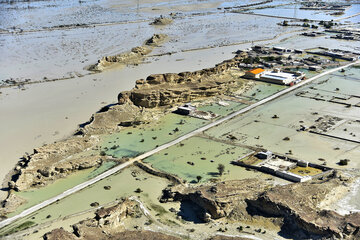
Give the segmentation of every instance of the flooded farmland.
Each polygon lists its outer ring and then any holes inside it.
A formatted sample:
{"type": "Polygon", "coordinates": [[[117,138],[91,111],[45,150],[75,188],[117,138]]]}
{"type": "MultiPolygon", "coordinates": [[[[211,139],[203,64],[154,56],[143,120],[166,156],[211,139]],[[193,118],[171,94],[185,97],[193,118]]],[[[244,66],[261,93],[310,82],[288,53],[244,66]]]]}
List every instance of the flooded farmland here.
{"type": "Polygon", "coordinates": [[[0,153],[2,187],[0,194],[0,239],[199,239],[210,240],[228,238],[255,239],[318,239],[323,238],[356,239],[360,237],[359,180],[360,138],[359,3],[354,1],[330,2],[326,1],[248,0],[163,1],[159,0],[21,1],[5,1],[0,2],[0,50],[2,57],[0,64],[0,153]]]}

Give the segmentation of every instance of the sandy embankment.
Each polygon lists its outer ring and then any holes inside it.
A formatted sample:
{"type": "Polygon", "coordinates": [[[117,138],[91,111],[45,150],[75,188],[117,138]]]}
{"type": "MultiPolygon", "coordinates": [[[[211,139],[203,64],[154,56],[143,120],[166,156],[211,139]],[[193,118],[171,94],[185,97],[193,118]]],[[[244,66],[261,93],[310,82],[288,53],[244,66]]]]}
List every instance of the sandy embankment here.
{"type": "MultiPolygon", "coordinates": [[[[170,72],[194,71],[204,68],[211,67],[225,59],[233,57],[232,51],[248,48],[252,43],[245,43],[240,45],[232,45],[224,47],[181,52],[175,54],[158,57],[151,57],[147,59],[148,63],[137,66],[122,67],[115,67],[108,71],[96,74],[68,80],[27,85],[25,91],[15,88],[7,88],[1,89],[0,100],[0,113],[7,113],[0,115],[0,147],[2,168],[0,170],[0,180],[4,179],[6,175],[25,152],[31,153],[33,148],[62,139],[72,134],[79,124],[87,121],[91,115],[105,105],[115,102],[117,94],[122,91],[131,89],[134,85],[136,80],[154,73],[170,72]]],[[[269,43],[280,39],[275,39],[261,43],[269,43]]]]}
{"type": "MultiPolygon", "coordinates": [[[[132,88],[136,80],[154,73],[192,71],[214,66],[218,62],[232,57],[231,51],[251,46],[251,42],[241,45],[207,49],[199,51],[181,52],[186,49],[221,45],[230,42],[241,42],[249,36],[242,31],[252,32],[253,28],[247,28],[242,16],[232,14],[230,18],[201,16],[201,26],[194,26],[192,18],[176,21],[162,31],[170,36],[171,40],[153,53],[157,54],[176,50],[179,53],[147,59],[151,63],[122,69],[115,68],[103,73],[61,81],[30,85],[25,86],[26,90],[22,91],[16,88],[1,89],[0,100],[0,161],[2,165],[0,172],[0,180],[4,178],[6,174],[15,164],[18,159],[26,152],[31,153],[33,148],[67,137],[74,131],[79,123],[86,122],[92,114],[106,104],[114,102],[118,93],[132,88]],[[243,29],[238,32],[232,30],[230,36],[221,31],[214,31],[214,29],[228,29],[223,27],[229,20],[232,24],[240,23],[230,29],[243,29]],[[224,36],[228,41],[223,42],[224,36]]],[[[113,34],[123,32],[125,36],[144,36],[141,41],[152,34],[154,28],[149,26],[147,22],[139,25],[117,25],[113,27],[95,28],[89,32],[89,29],[77,29],[70,31],[51,32],[52,39],[36,35],[14,35],[19,40],[20,48],[7,58],[11,63],[15,59],[26,59],[18,64],[9,64],[10,72],[27,71],[31,74],[45,63],[46,69],[56,73],[61,66],[76,68],[87,63],[78,63],[85,58],[91,60],[95,55],[114,52],[119,53],[119,42],[122,49],[128,50],[138,43],[123,41],[123,34],[113,34]],[[47,41],[51,41],[54,45],[65,46],[69,45],[71,49],[53,48],[54,52],[49,59],[32,58],[33,52],[22,51],[30,40],[38,45],[37,49],[48,48],[47,41]],[[104,36],[112,40],[103,46],[99,43],[98,38],[104,43],[104,36]],[[63,51],[70,62],[64,60],[63,51]],[[84,41],[85,37],[92,41],[84,41]],[[82,37],[78,39],[79,32],[82,37]],[[80,44],[83,40],[85,44],[80,44]],[[80,50],[80,54],[76,50],[80,50]]],[[[278,29],[277,27],[264,32],[264,36],[258,36],[253,40],[275,36],[278,29]]],[[[3,47],[11,46],[12,35],[3,47]]],[[[255,23],[261,26],[265,18],[255,23]]],[[[49,54],[40,51],[39,56],[49,54]]]]}
{"type": "Polygon", "coordinates": [[[12,169],[19,158],[26,152],[31,153],[35,147],[58,140],[70,135],[77,127],[79,123],[86,122],[93,113],[100,109],[103,105],[115,102],[117,94],[122,91],[131,89],[137,79],[144,78],[153,73],[191,71],[213,66],[224,59],[233,57],[232,51],[237,50],[237,45],[225,48],[213,49],[162,56],[161,58],[151,58],[149,64],[143,64],[135,67],[117,68],[100,73],[70,80],[28,85],[25,91],[10,88],[2,89],[2,95],[0,95],[0,112],[5,114],[0,114],[0,147],[2,167],[0,171],[0,178],[4,179],[5,175],[12,169]]]}

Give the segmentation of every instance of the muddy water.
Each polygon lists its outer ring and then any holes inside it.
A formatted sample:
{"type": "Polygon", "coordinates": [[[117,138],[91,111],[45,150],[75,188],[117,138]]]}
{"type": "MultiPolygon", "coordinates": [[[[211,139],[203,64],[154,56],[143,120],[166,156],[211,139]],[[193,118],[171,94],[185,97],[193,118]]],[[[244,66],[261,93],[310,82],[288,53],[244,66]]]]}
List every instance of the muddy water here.
{"type": "Polygon", "coordinates": [[[278,85],[262,82],[256,82],[255,86],[240,94],[240,96],[250,100],[254,102],[261,100],[269,96],[286,88],[288,87],[282,85],[278,85]]]}
{"type": "Polygon", "coordinates": [[[20,207],[14,212],[8,215],[13,216],[19,213],[28,208],[48,199],[52,197],[56,196],[69,189],[77,185],[98,175],[107,170],[116,164],[113,162],[106,162],[100,167],[95,169],[93,168],[84,170],[77,173],[73,174],[68,177],[64,179],[60,179],[54,182],[54,183],[42,188],[29,190],[30,191],[26,191],[15,193],[19,196],[27,201],[27,202],[20,207]]]}
{"type": "Polygon", "coordinates": [[[190,117],[182,116],[170,113],[163,117],[158,123],[144,126],[140,128],[127,128],[120,132],[105,137],[103,141],[102,149],[107,148],[106,153],[117,158],[126,157],[133,157],[153,149],[158,145],[161,145],[179,137],[208,123],[208,121],[190,117]],[[114,146],[119,146],[115,149],[110,149],[114,146]]]}
{"type": "Polygon", "coordinates": [[[90,203],[97,202],[101,205],[109,203],[121,198],[134,195],[139,197],[148,203],[158,203],[158,198],[161,194],[161,192],[170,182],[164,179],[152,176],[135,167],[131,167],[100,181],[93,185],[79,192],[59,201],[56,203],[46,207],[29,216],[2,229],[1,230],[2,232],[24,222],[29,221],[29,220],[39,224],[59,218],[86,211],[92,209],[90,203]],[[134,192],[137,188],[141,188],[143,192],[139,193],[134,192]],[[111,190],[105,190],[103,186],[111,186],[111,190]],[[46,217],[50,215],[52,217],[46,217]]]}
{"type": "MultiPolygon", "coordinates": [[[[102,142],[100,145],[101,150],[105,151],[107,155],[110,155],[116,158],[129,157],[133,157],[148,151],[186,134],[200,127],[210,123],[210,121],[192,117],[179,115],[174,113],[168,113],[155,122],[137,127],[131,127],[125,128],[120,132],[108,135],[102,137],[102,142]]],[[[218,115],[218,117],[224,116],[229,114],[246,106],[244,104],[228,101],[227,100],[228,106],[221,106],[216,103],[209,103],[199,107],[198,110],[206,111],[210,111],[218,115]]]]}
{"type": "Polygon", "coordinates": [[[259,14],[263,14],[282,17],[295,18],[303,19],[320,20],[328,21],[335,20],[343,18],[349,18],[345,20],[355,23],[358,21],[358,17],[351,17],[355,14],[359,13],[360,8],[359,4],[355,4],[345,10],[344,14],[339,16],[334,16],[330,15],[333,11],[309,10],[299,9],[303,6],[300,4],[288,4],[292,1],[275,1],[272,3],[277,5],[282,4],[287,4],[283,6],[276,6],[275,8],[257,9],[252,12],[259,14]]]}
{"type": "MultiPolygon", "coordinates": [[[[88,4],[78,6],[70,1],[52,2],[51,10],[58,8],[64,10],[62,14],[54,16],[56,11],[49,11],[48,2],[19,3],[19,6],[2,5],[1,10],[7,20],[2,22],[4,29],[9,30],[14,25],[16,29],[23,28],[24,32],[17,34],[3,33],[0,37],[0,50],[5,61],[0,61],[0,81],[7,78],[40,80],[44,77],[50,78],[75,77],[69,80],[31,85],[27,85],[23,88],[1,89],[0,100],[0,161],[3,163],[0,178],[3,179],[5,175],[25,152],[31,153],[32,149],[43,144],[59,140],[70,135],[76,128],[77,124],[87,121],[92,113],[105,104],[114,102],[118,92],[132,88],[136,80],[153,73],[190,71],[213,66],[217,63],[232,57],[231,52],[243,48],[249,47],[251,43],[247,44],[190,52],[180,52],[183,50],[201,47],[217,46],[266,38],[271,38],[284,30],[276,24],[276,19],[238,14],[216,14],[201,16],[186,15],[175,20],[174,24],[160,28],[149,26],[147,22],[96,25],[88,28],[79,27],[66,29],[46,30],[41,27],[51,27],[75,22],[80,24],[89,22],[112,23],[116,17],[121,22],[124,18],[131,20],[151,19],[166,9],[166,4],[158,7],[163,10],[150,10],[150,4],[161,5],[162,1],[147,1],[140,4],[148,4],[147,8],[140,6],[140,12],[133,1],[114,2],[110,1],[99,1],[101,7],[88,4]],[[139,45],[155,32],[168,33],[170,40],[153,53],[178,52],[175,54],[147,59],[151,63],[135,67],[116,68],[108,72],[79,78],[76,76],[87,73],[82,69],[103,56],[118,53],[139,45]],[[269,21],[273,23],[263,30],[262,26],[269,21]],[[41,21],[36,17],[39,12],[43,13],[41,21]],[[251,34],[256,27],[258,35],[251,34]],[[122,14],[127,11],[132,17],[122,14]],[[100,16],[101,11],[108,13],[100,16]],[[251,20],[252,25],[246,24],[251,20]]],[[[189,7],[187,11],[197,10],[206,11],[206,8],[216,8],[220,1],[201,2],[199,5],[189,7]]],[[[170,11],[177,9],[183,4],[194,4],[195,2],[176,1],[170,11]]],[[[230,4],[235,1],[225,1],[230,4]]]]}
{"type": "Polygon", "coordinates": [[[239,103],[231,101],[221,101],[229,105],[226,106],[220,105],[216,102],[211,103],[201,106],[200,105],[197,109],[201,111],[210,112],[214,113],[219,116],[216,118],[219,118],[230,114],[231,113],[241,109],[242,108],[246,107],[246,105],[244,104],[239,103]]]}
{"type": "Polygon", "coordinates": [[[359,45],[357,41],[351,41],[341,40],[330,38],[330,35],[321,36],[317,37],[308,37],[299,35],[295,35],[295,36],[289,38],[279,42],[280,43],[276,43],[276,46],[280,46],[290,48],[297,48],[304,49],[320,47],[325,47],[331,49],[335,49],[339,48],[344,50],[351,51],[359,52],[359,45]]]}
{"type": "Polygon", "coordinates": [[[154,155],[144,160],[155,168],[178,176],[188,182],[195,183],[197,182],[197,175],[202,177],[201,181],[205,182],[212,178],[220,180],[241,179],[255,177],[260,174],[247,171],[243,168],[229,164],[232,162],[252,151],[245,148],[233,146],[223,143],[199,137],[193,137],[154,155]],[[223,164],[225,167],[225,174],[222,176],[219,175],[217,170],[218,164],[223,164]]]}
{"type": "MultiPolygon", "coordinates": [[[[76,128],[77,124],[87,121],[91,114],[105,104],[114,102],[118,92],[132,88],[136,79],[143,78],[152,73],[190,71],[212,66],[221,61],[232,57],[231,51],[251,46],[251,41],[271,38],[285,31],[291,31],[295,29],[285,29],[275,24],[278,20],[274,18],[236,14],[224,14],[220,12],[203,16],[190,15],[195,11],[200,12],[212,11],[222,4],[236,5],[238,1],[171,1],[170,8],[168,2],[156,0],[140,1],[139,8],[134,1],[102,1],[79,4],[72,1],[45,1],[10,4],[1,4],[0,11],[4,18],[1,22],[0,50],[2,54],[0,65],[0,81],[7,78],[40,80],[44,77],[50,78],[75,77],[69,80],[25,86],[24,91],[17,88],[0,90],[0,160],[2,164],[0,179],[11,169],[24,152],[32,152],[32,148],[69,136],[76,128]],[[102,56],[122,52],[140,44],[155,32],[167,33],[171,40],[153,52],[156,53],[174,51],[179,53],[168,56],[149,58],[150,64],[121,69],[117,68],[105,73],[78,78],[77,75],[86,73],[82,67],[94,62],[102,56]],[[153,17],[175,11],[187,11],[175,20],[174,24],[159,28],[147,25],[153,17]],[[187,49],[232,44],[240,42],[248,42],[247,44],[190,52],[180,52],[187,49]],[[70,24],[84,24],[96,25],[88,28],[78,27],[64,28],[50,30],[42,28],[70,24]],[[129,24],[128,20],[137,22],[129,24]],[[258,34],[253,34],[255,29],[258,34]]],[[[287,38],[292,34],[284,34],[281,38],[287,38]]],[[[296,47],[299,42],[289,43],[296,47]]],[[[308,42],[309,47],[313,44],[308,42]]]]}
{"type": "MultiPolygon", "coordinates": [[[[341,159],[347,158],[352,160],[349,165],[352,167],[359,167],[359,163],[355,160],[360,158],[360,152],[358,144],[351,142],[317,135],[306,132],[299,131],[300,125],[309,126],[313,125],[319,117],[328,115],[335,116],[348,120],[356,120],[359,116],[359,109],[356,107],[347,108],[343,105],[301,97],[297,97],[292,93],[251,111],[243,116],[239,116],[229,121],[207,131],[210,135],[224,140],[229,133],[238,138],[237,142],[256,147],[262,147],[278,153],[285,154],[309,161],[321,164],[323,162],[318,159],[325,159],[328,165],[332,167],[338,167],[337,162],[341,159]],[[284,137],[289,137],[291,141],[284,141],[284,137]],[[275,114],[280,118],[272,118],[275,114]]],[[[350,78],[354,74],[358,74],[359,70],[355,68],[347,71],[348,76],[340,75],[340,73],[336,73],[318,80],[306,88],[299,90],[312,90],[308,87],[313,87],[330,91],[330,93],[323,92],[320,94],[329,94],[335,95],[341,93],[347,95],[355,94],[360,88],[360,81],[355,78],[350,78]],[[336,85],[340,90],[335,92],[336,85]]],[[[343,130],[339,137],[346,137],[343,130]]]]}
{"type": "Polygon", "coordinates": [[[2,167],[0,176],[1,180],[25,152],[31,153],[32,149],[43,144],[59,140],[70,135],[76,129],[78,124],[86,122],[92,114],[106,104],[114,103],[118,92],[131,89],[137,79],[144,78],[153,73],[191,71],[213,66],[217,63],[232,57],[231,52],[238,48],[233,46],[223,49],[213,49],[194,52],[187,52],[164,56],[160,58],[148,58],[151,63],[128,68],[118,67],[103,73],[69,80],[45,83],[26,86],[26,91],[14,88],[1,89],[0,100],[0,159],[2,167]]]}
{"type": "Polygon", "coordinates": [[[225,59],[229,59],[234,56],[231,52],[248,47],[252,44],[243,44],[239,46],[230,46],[178,53],[159,57],[148,57],[148,64],[127,67],[119,66],[105,72],[74,79],[25,86],[24,90],[13,88],[1,89],[0,100],[0,133],[0,160],[3,164],[0,173],[0,178],[3,178],[25,152],[31,153],[32,149],[43,144],[59,140],[70,135],[76,128],[79,123],[86,122],[90,116],[105,104],[114,103],[118,92],[131,89],[137,79],[144,78],[149,75],[155,73],[190,71],[211,67],[225,59]]]}

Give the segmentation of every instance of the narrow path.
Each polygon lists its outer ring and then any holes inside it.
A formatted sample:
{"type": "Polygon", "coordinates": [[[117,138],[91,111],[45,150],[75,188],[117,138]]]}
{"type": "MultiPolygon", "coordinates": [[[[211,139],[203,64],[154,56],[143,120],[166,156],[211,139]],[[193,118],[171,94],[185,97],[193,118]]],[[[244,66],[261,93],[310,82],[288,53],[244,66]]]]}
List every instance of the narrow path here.
{"type": "Polygon", "coordinates": [[[317,79],[326,75],[340,70],[355,64],[360,63],[360,61],[356,61],[340,67],[333,69],[329,70],[318,75],[303,81],[296,85],[288,88],[264,99],[247,107],[233,113],[225,117],[215,121],[207,125],[195,130],[176,139],[170,142],[160,146],[150,151],[136,157],[101,174],[92,179],[78,185],[56,196],[36,205],[25,210],[19,214],[4,220],[0,224],[0,228],[4,227],[15,221],[56,202],[56,201],[64,198],[89,186],[127,167],[132,164],[136,161],[142,160],[150,156],[163,150],[200,133],[220,124],[237,116],[244,113],[249,111],[257,107],[273,100],[305,85],[317,79]]]}
{"type": "Polygon", "coordinates": [[[356,16],[360,15],[360,13],[358,13],[348,16],[343,17],[335,19],[333,20],[335,21],[339,21],[347,19],[352,18],[356,16]]]}

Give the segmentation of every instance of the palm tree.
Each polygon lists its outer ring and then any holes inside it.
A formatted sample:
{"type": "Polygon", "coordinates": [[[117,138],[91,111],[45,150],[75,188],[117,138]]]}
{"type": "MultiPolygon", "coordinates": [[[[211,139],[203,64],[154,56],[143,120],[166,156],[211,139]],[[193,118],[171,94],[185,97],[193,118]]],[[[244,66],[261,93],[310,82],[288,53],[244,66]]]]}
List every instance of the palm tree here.
{"type": "Polygon", "coordinates": [[[197,176],[196,178],[198,183],[199,183],[202,178],[202,176],[197,176]]]}

